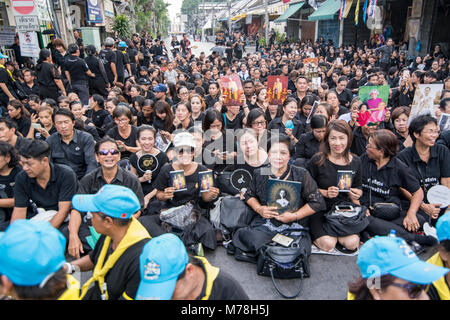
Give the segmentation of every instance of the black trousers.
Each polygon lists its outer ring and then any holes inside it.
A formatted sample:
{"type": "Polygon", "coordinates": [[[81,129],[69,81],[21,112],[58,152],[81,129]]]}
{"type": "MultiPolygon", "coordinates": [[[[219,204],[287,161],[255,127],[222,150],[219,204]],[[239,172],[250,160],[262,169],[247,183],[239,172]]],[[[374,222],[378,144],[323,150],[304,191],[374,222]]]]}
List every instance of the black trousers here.
{"type": "Polygon", "coordinates": [[[39,95],[41,100],[48,98],[54,99],[56,103],[59,97],[60,96],[59,91],[57,87],[48,87],[40,86],[39,89],[39,95]]]}

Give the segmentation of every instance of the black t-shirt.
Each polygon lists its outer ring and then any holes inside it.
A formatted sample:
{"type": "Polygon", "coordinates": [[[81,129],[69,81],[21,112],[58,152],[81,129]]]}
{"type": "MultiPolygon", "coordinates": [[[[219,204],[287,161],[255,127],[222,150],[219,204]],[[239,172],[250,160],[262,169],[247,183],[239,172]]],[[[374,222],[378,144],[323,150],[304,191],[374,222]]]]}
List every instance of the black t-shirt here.
{"type": "Polygon", "coordinates": [[[95,80],[102,79],[104,79],[103,78],[100,67],[100,60],[96,57],[92,55],[90,55],[84,59],[88,67],[91,71],[91,72],[95,74],[95,80]]]}
{"type": "Polygon", "coordinates": [[[300,158],[309,159],[313,157],[317,152],[319,152],[321,142],[317,140],[312,132],[308,132],[301,135],[300,138],[295,147],[295,154],[294,159],[300,158]]]}
{"type": "MultiPolygon", "coordinates": [[[[437,144],[430,148],[430,157],[427,164],[421,160],[414,145],[405,149],[399,153],[397,157],[407,165],[412,171],[415,177],[420,180],[420,183],[425,193],[433,186],[440,184],[441,178],[446,178],[450,177],[450,152],[444,145],[437,144]]],[[[425,196],[424,200],[426,200],[425,196]]]]}
{"type": "Polygon", "coordinates": [[[362,205],[369,207],[371,197],[371,203],[372,205],[379,202],[384,202],[395,203],[400,206],[402,195],[399,188],[404,188],[412,194],[420,188],[419,180],[415,177],[410,169],[401,161],[395,157],[391,159],[387,164],[378,170],[375,161],[369,158],[366,153],[361,156],[362,168],[362,180],[363,194],[360,200],[362,205]]]}
{"type": "MultiPolygon", "coordinates": [[[[141,183],[142,189],[145,195],[146,195],[155,189],[155,182],[160,172],[162,167],[168,162],[168,158],[166,154],[164,152],[160,151],[155,157],[157,158],[158,162],[158,166],[155,171],[152,172],[152,179],[150,183],[147,181],[141,183]]],[[[139,179],[142,176],[146,173],[140,169],[138,163],[138,156],[134,153],[132,153],[129,159],[131,166],[135,168],[138,174],[139,179]]]]}
{"type": "MultiPolygon", "coordinates": [[[[37,139],[45,141],[46,139],[39,131],[35,129],[34,134],[34,139],[37,139]]],[[[56,129],[53,125],[49,132],[50,136],[51,135],[56,132],[58,131],[56,129]]],[[[43,126],[42,123],[41,125],[43,126]]]]}
{"type": "MultiPolygon", "coordinates": [[[[108,272],[105,277],[105,281],[107,286],[108,296],[108,300],[117,300],[134,299],[136,295],[140,282],[139,258],[144,246],[150,239],[147,238],[140,241],[127,248],[115,263],[113,267],[108,272]]],[[[99,239],[93,251],[89,253],[90,258],[94,265],[97,263],[101,251],[106,237],[103,234],[99,239]]],[[[100,290],[96,281],[94,287],[90,288],[83,300],[100,300],[100,290]]],[[[111,247],[109,247],[104,261],[106,262],[109,256],[112,252],[111,247]]]]}
{"type": "Polygon", "coordinates": [[[109,48],[106,49],[101,51],[100,52],[100,57],[103,61],[105,68],[106,73],[111,84],[114,80],[114,75],[111,68],[111,63],[117,64],[116,63],[116,55],[114,51],[113,51],[109,48]]]}
{"type": "Polygon", "coordinates": [[[12,119],[17,125],[18,131],[25,137],[27,136],[31,125],[31,120],[23,115],[18,119],[12,119]]]}
{"type": "MultiPolygon", "coordinates": [[[[198,203],[201,199],[200,195],[199,182],[199,178],[198,173],[204,171],[209,170],[204,166],[198,163],[198,166],[194,173],[190,175],[185,175],[187,190],[183,191],[175,192],[173,198],[166,201],[163,208],[170,208],[183,205],[192,200],[198,203]]],[[[163,191],[167,187],[171,186],[171,182],[170,171],[175,171],[171,163],[166,163],[162,168],[155,182],[154,186],[156,190],[163,191]]]]}
{"type": "MultiPolygon", "coordinates": [[[[22,168],[18,166],[13,168],[11,172],[6,176],[0,175],[0,199],[14,198],[14,191],[15,179],[18,173],[22,172],[22,168]]],[[[7,215],[5,221],[9,221],[11,217],[13,209],[14,208],[3,208],[5,211],[7,215]]]]}
{"type": "Polygon", "coordinates": [[[204,137],[205,141],[202,150],[203,150],[202,157],[204,163],[206,167],[214,171],[219,172],[223,171],[226,167],[235,164],[236,158],[232,159],[223,160],[220,156],[214,156],[213,152],[217,149],[220,153],[225,152],[235,152],[237,149],[236,143],[236,139],[231,140],[231,141],[227,141],[226,137],[222,134],[218,139],[213,140],[206,134],[204,137]],[[232,141],[232,144],[229,143],[232,141]]]}
{"type": "Polygon", "coordinates": [[[135,48],[128,48],[127,50],[127,54],[129,58],[130,63],[132,63],[136,64],[136,58],[135,58],[138,54],[137,49],[135,48]]]}
{"type": "MultiPolygon", "coordinates": [[[[285,126],[282,122],[282,117],[277,117],[269,123],[268,129],[272,131],[278,129],[280,134],[281,133],[286,134],[286,130],[285,132],[286,127],[285,126]]],[[[294,128],[292,131],[293,136],[299,141],[300,137],[304,132],[304,128],[301,122],[298,120],[294,118],[292,121],[294,126],[294,128]]]]}
{"type": "MultiPolygon", "coordinates": [[[[362,170],[360,158],[354,155],[352,161],[347,165],[343,166],[335,164],[327,159],[321,167],[316,164],[320,157],[320,154],[315,154],[307,164],[307,168],[316,182],[319,189],[327,190],[330,186],[338,186],[338,171],[352,171],[352,177],[351,188],[362,189],[361,170],[362,170]]],[[[327,210],[331,210],[336,204],[343,202],[351,202],[347,192],[340,192],[338,196],[332,199],[328,198],[324,198],[327,205],[327,210]]]]}
{"type": "Polygon", "coordinates": [[[130,63],[128,56],[121,51],[120,50],[116,50],[115,52],[116,56],[116,67],[118,78],[119,79],[123,81],[124,80],[124,76],[125,66],[130,63]]]}
{"type": "Polygon", "coordinates": [[[245,117],[245,113],[242,111],[240,111],[233,120],[231,120],[227,117],[226,113],[223,113],[224,121],[225,125],[225,129],[230,129],[235,130],[242,129],[243,127],[243,120],[245,117]]]}
{"type": "MultiPolygon", "coordinates": [[[[124,142],[126,146],[133,147],[137,147],[136,143],[137,137],[137,128],[132,125],[130,135],[126,138],[122,137],[119,133],[118,127],[111,128],[106,134],[115,140],[119,140],[124,142]]],[[[132,153],[128,151],[122,151],[121,154],[121,159],[129,159],[132,153]]]]}
{"type": "Polygon", "coordinates": [[[61,78],[59,73],[55,65],[54,65],[50,63],[44,62],[40,64],[39,63],[36,67],[37,71],[37,81],[39,85],[44,87],[51,88],[57,88],[56,84],[53,79],[59,79],[61,78]]]}
{"type": "Polygon", "coordinates": [[[88,81],[88,77],[85,73],[90,70],[87,64],[84,60],[79,57],[71,55],[65,59],[64,66],[65,70],[69,72],[71,79],[71,83],[74,84],[82,84],[87,85],[88,81]]]}
{"type": "Polygon", "coordinates": [[[352,92],[348,89],[344,89],[341,93],[339,93],[336,91],[340,105],[345,106],[349,105],[353,98],[353,96],[352,92]]]}
{"type": "MultiPolygon", "coordinates": [[[[14,97],[15,93],[13,89],[14,85],[8,72],[5,68],[0,68],[0,83],[4,83],[7,87],[10,92],[14,97]]],[[[0,89],[0,101],[4,103],[5,108],[9,100],[9,97],[5,94],[1,88],[0,89]]]]}
{"type": "MultiPolygon", "coordinates": [[[[16,207],[23,208],[28,207],[31,199],[37,206],[46,210],[58,210],[58,202],[64,202],[71,201],[77,189],[77,178],[75,172],[69,167],[65,165],[50,163],[51,174],[50,179],[45,189],[44,189],[37,183],[36,178],[31,178],[23,171],[17,174],[14,189],[14,206],[16,207]]],[[[31,218],[31,216],[27,216],[27,218],[31,218]]]]}
{"type": "Polygon", "coordinates": [[[359,156],[366,152],[366,147],[368,143],[368,141],[365,137],[362,131],[361,127],[356,127],[353,132],[353,140],[352,145],[350,149],[351,152],[359,156]]]}

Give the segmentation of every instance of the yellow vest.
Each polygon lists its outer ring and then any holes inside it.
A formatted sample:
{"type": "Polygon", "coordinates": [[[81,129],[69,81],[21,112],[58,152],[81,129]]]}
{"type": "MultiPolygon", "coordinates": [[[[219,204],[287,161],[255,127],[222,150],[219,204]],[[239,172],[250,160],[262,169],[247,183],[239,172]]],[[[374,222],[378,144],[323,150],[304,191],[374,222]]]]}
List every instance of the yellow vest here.
{"type": "Polygon", "coordinates": [[[211,265],[207,260],[206,258],[197,256],[195,258],[199,259],[202,262],[206,272],[206,285],[205,296],[200,299],[203,300],[209,300],[215,279],[216,279],[220,271],[220,269],[211,265]]]}
{"type": "Polygon", "coordinates": [[[348,290],[347,295],[347,300],[355,300],[355,296],[352,292],[351,294],[348,290]]]}
{"type": "MultiPolygon", "coordinates": [[[[103,300],[108,300],[109,297],[105,280],[105,276],[121,256],[129,247],[146,238],[151,238],[148,232],[139,221],[132,217],[132,220],[125,235],[115,250],[108,258],[106,262],[104,261],[111,241],[111,238],[107,236],[104,242],[96,265],[94,269],[92,278],[85,283],[82,288],[81,299],[85,296],[90,286],[93,282],[97,281],[99,286],[101,295],[103,300]]],[[[126,300],[131,300],[124,291],[123,296],[126,300]]]]}
{"type": "MultiPolygon", "coordinates": [[[[445,280],[445,276],[444,276],[434,282],[433,283],[433,284],[437,291],[441,300],[450,300],[450,290],[445,280]]],[[[435,255],[430,258],[427,262],[432,264],[436,266],[444,267],[444,264],[440,256],[439,252],[438,251],[435,255]]]]}
{"type": "Polygon", "coordinates": [[[80,283],[73,276],[68,274],[67,277],[67,284],[68,288],[66,290],[57,300],[80,300],[80,295],[79,297],[80,291],[80,283]]]}

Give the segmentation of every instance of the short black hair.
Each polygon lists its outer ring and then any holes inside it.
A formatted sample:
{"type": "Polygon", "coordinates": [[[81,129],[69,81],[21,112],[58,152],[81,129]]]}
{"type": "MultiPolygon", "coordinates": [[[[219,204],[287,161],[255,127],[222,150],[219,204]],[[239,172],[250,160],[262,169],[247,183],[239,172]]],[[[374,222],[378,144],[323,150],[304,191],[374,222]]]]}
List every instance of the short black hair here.
{"type": "Polygon", "coordinates": [[[97,102],[100,108],[103,109],[104,109],[104,99],[101,95],[97,94],[93,94],[92,97],[93,101],[97,102]]]}
{"type": "MultiPolygon", "coordinates": [[[[53,118],[54,120],[57,115],[62,115],[70,118],[72,121],[73,122],[75,121],[75,117],[73,113],[69,109],[61,108],[62,109],[58,109],[54,114],[53,118]]],[[[72,102],[71,105],[72,107],[72,102]]]]}
{"type": "Polygon", "coordinates": [[[449,103],[450,103],[450,98],[445,98],[441,100],[439,106],[442,111],[445,112],[446,105],[449,103]]]}
{"type": "Polygon", "coordinates": [[[317,115],[313,115],[311,118],[311,129],[316,129],[325,128],[327,127],[328,121],[326,117],[323,115],[319,114],[317,115]]]}
{"type": "Polygon", "coordinates": [[[77,50],[79,50],[79,48],[77,44],[73,43],[71,45],[70,43],[67,50],[69,54],[73,54],[76,53],[77,50]]]}
{"type": "Polygon", "coordinates": [[[17,150],[12,146],[8,143],[3,141],[0,141],[0,155],[4,156],[4,157],[9,155],[10,156],[10,160],[8,164],[8,168],[13,168],[18,165],[19,161],[19,156],[17,150]]]}
{"type": "Polygon", "coordinates": [[[39,139],[33,140],[25,138],[18,151],[19,153],[22,157],[30,159],[31,158],[41,160],[45,157],[49,157],[50,155],[50,148],[49,144],[45,141],[39,139]]]}
{"type": "Polygon", "coordinates": [[[339,83],[343,81],[348,81],[348,77],[346,76],[340,76],[338,80],[338,84],[339,83]]]}
{"type": "Polygon", "coordinates": [[[100,147],[103,143],[110,142],[116,145],[117,149],[118,147],[117,142],[112,138],[108,136],[106,136],[104,137],[98,141],[96,143],[94,147],[94,151],[97,155],[98,151],[99,153],[100,147]]]}
{"type": "Polygon", "coordinates": [[[416,142],[416,138],[413,133],[416,133],[420,135],[424,128],[424,127],[430,123],[433,123],[437,125],[437,120],[429,114],[424,114],[426,115],[421,115],[417,117],[412,120],[409,126],[409,134],[414,143],[416,142]]]}
{"type": "Polygon", "coordinates": [[[8,129],[10,129],[14,128],[17,133],[17,126],[16,122],[11,120],[12,119],[2,117],[1,119],[0,117],[0,123],[4,123],[8,129]]]}

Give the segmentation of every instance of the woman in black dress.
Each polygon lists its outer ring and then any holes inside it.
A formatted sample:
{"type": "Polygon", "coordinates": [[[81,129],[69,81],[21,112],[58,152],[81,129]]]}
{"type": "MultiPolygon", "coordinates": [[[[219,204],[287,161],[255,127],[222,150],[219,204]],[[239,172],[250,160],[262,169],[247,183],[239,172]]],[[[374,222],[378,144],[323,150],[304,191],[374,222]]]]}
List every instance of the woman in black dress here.
{"type": "Polygon", "coordinates": [[[325,135],[328,122],[325,116],[321,115],[314,115],[311,119],[311,131],[306,133],[302,134],[298,142],[295,147],[295,153],[294,157],[295,161],[295,165],[304,166],[308,160],[312,158],[316,153],[320,151],[320,146],[323,141],[325,135]]]}
{"type": "Polygon", "coordinates": [[[91,71],[95,76],[95,78],[89,78],[89,91],[90,95],[98,94],[106,98],[108,94],[107,88],[111,87],[110,86],[106,72],[103,64],[100,59],[96,56],[97,54],[96,47],[93,45],[89,45],[86,47],[87,57],[84,59],[91,71]]]}

